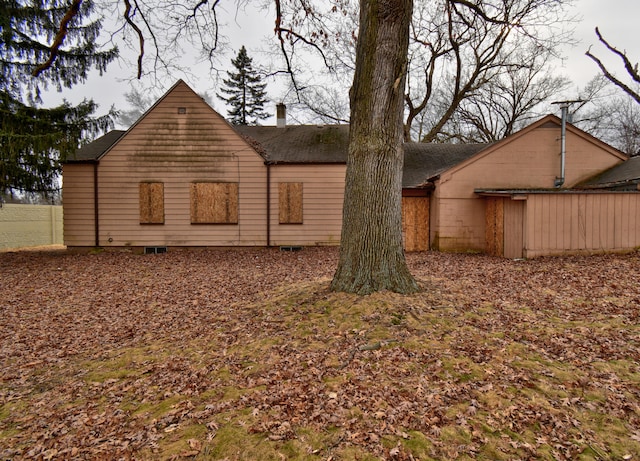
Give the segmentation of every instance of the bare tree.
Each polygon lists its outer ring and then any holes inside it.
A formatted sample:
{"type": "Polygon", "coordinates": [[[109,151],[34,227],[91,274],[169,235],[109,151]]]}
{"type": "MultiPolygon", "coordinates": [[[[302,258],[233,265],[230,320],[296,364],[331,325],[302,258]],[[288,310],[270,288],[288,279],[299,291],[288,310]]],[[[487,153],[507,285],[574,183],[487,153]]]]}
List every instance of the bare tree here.
{"type": "Polygon", "coordinates": [[[626,84],[612,73],[603,63],[599,58],[592,54],[590,48],[585,54],[596,63],[605,77],[611,82],[640,104],[640,91],[638,91],[638,85],[640,85],[640,74],[638,70],[638,63],[632,64],[625,51],[621,51],[610,44],[601,34],[597,27],[595,32],[599,40],[608,50],[621,59],[625,69],[632,81],[632,84],[626,84]],[[631,86],[636,85],[635,89],[631,86]]]}
{"type": "Polygon", "coordinates": [[[408,108],[405,120],[405,140],[410,140],[414,122],[423,111],[430,111],[431,115],[423,118],[429,122],[429,127],[418,127],[423,141],[434,141],[446,131],[446,125],[454,116],[464,101],[473,97],[487,85],[497,80],[507,72],[531,66],[532,72],[540,71],[532,63],[545,65],[554,54],[558,45],[570,41],[567,32],[551,33],[550,28],[569,24],[572,19],[564,17],[563,8],[569,2],[561,0],[506,0],[490,5],[483,2],[470,2],[462,0],[443,0],[423,4],[421,9],[415,12],[411,31],[412,41],[409,81],[405,98],[408,108]]]}
{"type": "Polygon", "coordinates": [[[118,120],[118,124],[127,128],[134,124],[153,104],[158,98],[155,94],[148,92],[144,92],[134,87],[128,92],[124,96],[129,106],[129,109],[119,111],[118,120]]]}
{"type": "Polygon", "coordinates": [[[530,61],[521,65],[505,67],[503,71],[495,76],[462,101],[451,121],[457,123],[457,129],[450,129],[451,137],[463,142],[494,142],[512,134],[532,120],[541,116],[548,106],[546,103],[569,88],[571,82],[567,78],[553,74],[554,70],[547,65],[550,56],[544,52],[536,57],[534,52],[526,54],[534,58],[530,61]]]}

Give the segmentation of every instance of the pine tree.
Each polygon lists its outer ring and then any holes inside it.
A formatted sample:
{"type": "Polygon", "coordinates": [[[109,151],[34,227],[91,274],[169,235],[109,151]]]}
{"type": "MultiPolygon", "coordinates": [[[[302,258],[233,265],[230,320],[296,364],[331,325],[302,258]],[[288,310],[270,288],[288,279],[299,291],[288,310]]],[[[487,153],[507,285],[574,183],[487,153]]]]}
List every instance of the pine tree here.
{"type": "Polygon", "coordinates": [[[74,153],[82,142],[112,126],[113,113],[100,117],[93,117],[98,105],[87,99],[75,106],[66,101],[54,108],[42,108],[41,92],[51,85],[60,90],[84,81],[93,67],[102,73],[117,54],[117,48],[99,52],[96,43],[102,24],[97,20],[92,1],[68,0],[9,1],[0,2],[0,135],[0,195],[16,191],[43,193],[47,195],[56,189],[62,161],[74,153]]]}
{"type": "Polygon", "coordinates": [[[235,125],[244,125],[257,124],[259,120],[268,118],[270,115],[264,112],[264,104],[268,101],[265,90],[267,83],[262,83],[262,79],[252,65],[252,58],[249,57],[244,46],[242,46],[236,58],[231,61],[237,72],[227,72],[228,79],[223,80],[225,87],[221,88],[222,92],[228,95],[227,97],[217,94],[218,98],[226,102],[232,108],[227,112],[231,123],[235,125]]]}

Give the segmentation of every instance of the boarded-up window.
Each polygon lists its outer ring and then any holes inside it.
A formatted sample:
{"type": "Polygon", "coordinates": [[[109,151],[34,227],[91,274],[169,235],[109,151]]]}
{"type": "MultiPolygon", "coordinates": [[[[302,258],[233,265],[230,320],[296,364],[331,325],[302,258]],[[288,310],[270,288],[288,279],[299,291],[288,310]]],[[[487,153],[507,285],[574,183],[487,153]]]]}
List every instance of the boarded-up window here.
{"type": "Polygon", "coordinates": [[[303,224],[303,183],[290,183],[279,183],[279,224],[303,224]]]}
{"type": "Polygon", "coordinates": [[[164,224],[164,184],[160,182],[141,182],[139,185],[139,198],[140,220],[140,224],[164,224]]]}
{"type": "Polygon", "coordinates": [[[238,183],[192,183],[190,195],[191,211],[191,224],[238,224],[238,183]]]}

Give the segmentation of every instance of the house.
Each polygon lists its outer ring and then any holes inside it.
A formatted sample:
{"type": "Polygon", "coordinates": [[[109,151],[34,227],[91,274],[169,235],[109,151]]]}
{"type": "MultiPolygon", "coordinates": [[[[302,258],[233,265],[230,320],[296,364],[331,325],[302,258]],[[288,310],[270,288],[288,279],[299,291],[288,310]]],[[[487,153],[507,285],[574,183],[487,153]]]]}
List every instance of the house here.
{"type": "Polygon", "coordinates": [[[144,247],[266,245],[267,184],[264,160],[227,122],[183,82],[179,81],[126,132],[112,132],[79,150],[76,156],[63,165],[64,236],[67,247],[144,247]]]}
{"type": "MultiPolygon", "coordinates": [[[[349,131],[347,125],[287,126],[285,108],[279,106],[276,126],[235,127],[230,125],[183,82],[179,81],[126,132],[114,131],[82,148],[63,165],[64,234],[67,247],[142,247],[155,251],[174,246],[291,246],[334,245],[339,244],[349,131]]],[[[567,197],[619,195],[600,188],[587,191],[572,188],[628,160],[624,154],[569,124],[564,135],[566,150],[561,154],[561,120],[551,114],[510,137],[492,144],[405,144],[403,187],[403,231],[406,250],[483,251],[502,256],[527,257],[566,251],[593,251],[593,239],[570,244],[549,235],[564,231],[549,217],[551,203],[559,203],[567,197]]],[[[638,193],[628,192],[624,208],[617,205],[617,199],[598,200],[611,205],[617,220],[620,213],[635,213],[638,193]]],[[[639,246],[640,238],[634,230],[624,242],[625,249],[639,246]]],[[[552,212],[579,216],[580,204],[574,212],[566,207],[552,212]]],[[[621,249],[621,239],[596,250],[621,249]]]]}

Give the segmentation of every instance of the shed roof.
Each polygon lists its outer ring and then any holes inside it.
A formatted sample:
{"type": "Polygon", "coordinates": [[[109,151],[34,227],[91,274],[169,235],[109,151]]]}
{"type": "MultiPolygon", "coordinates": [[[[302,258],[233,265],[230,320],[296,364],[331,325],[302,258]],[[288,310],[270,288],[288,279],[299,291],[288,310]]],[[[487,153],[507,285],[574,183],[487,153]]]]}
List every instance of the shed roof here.
{"type": "Polygon", "coordinates": [[[632,157],[627,160],[580,184],[579,187],[591,189],[594,188],[604,188],[613,187],[640,182],[640,156],[632,157]]]}

